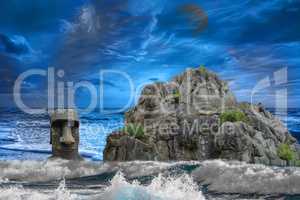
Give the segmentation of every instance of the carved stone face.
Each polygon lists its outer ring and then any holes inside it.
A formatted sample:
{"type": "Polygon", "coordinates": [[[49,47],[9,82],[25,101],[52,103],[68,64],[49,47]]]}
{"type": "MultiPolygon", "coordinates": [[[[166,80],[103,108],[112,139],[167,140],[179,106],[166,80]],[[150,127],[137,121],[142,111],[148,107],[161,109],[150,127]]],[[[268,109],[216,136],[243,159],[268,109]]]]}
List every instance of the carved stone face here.
{"type": "Polygon", "coordinates": [[[53,157],[60,157],[60,158],[72,160],[81,158],[78,153],[79,139],[79,121],[77,115],[75,111],[71,109],[57,109],[51,116],[51,135],[50,144],[52,144],[52,151],[53,157]]]}

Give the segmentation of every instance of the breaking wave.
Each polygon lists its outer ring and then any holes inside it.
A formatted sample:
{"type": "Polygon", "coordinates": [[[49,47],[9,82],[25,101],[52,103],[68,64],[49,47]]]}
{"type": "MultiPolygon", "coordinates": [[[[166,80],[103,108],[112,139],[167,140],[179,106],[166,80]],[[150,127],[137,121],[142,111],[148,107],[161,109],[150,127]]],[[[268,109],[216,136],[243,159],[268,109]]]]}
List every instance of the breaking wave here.
{"type": "Polygon", "coordinates": [[[263,165],[253,164],[249,164],[242,162],[227,162],[219,160],[215,160],[213,161],[207,161],[203,162],[201,167],[193,171],[192,175],[194,179],[203,184],[208,185],[208,190],[211,191],[226,193],[251,194],[300,194],[300,168],[292,167],[272,167],[263,165]]]}
{"type": "Polygon", "coordinates": [[[62,199],[67,200],[72,199],[129,200],[181,200],[190,199],[201,200],[205,199],[196,182],[194,182],[192,177],[186,173],[174,176],[163,172],[184,163],[135,162],[125,163],[109,163],[71,162],[60,160],[56,161],[41,162],[35,161],[19,161],[1,162],[0,166],[3,170],[0,173],[0,199],[7,199],[11,200],[28,199],[39,200],[62,199]],[[111,171],[116,171],[107,181],[101,175],[111,171]],[[153,175],[146,184],[143,177],[151,175],[153,175]],[[59,180],[58,185],[52,189],[53,184],[53,180],[59,180]],[[138,169],[137,171],[133,173],[134,169],[138,169]],[[120,172],[124,170],[124,174],[120,172]]]}
{"type": "Polygon", "coordinates": [[[86,162],[72,162],[64,160],[57,160],[53,161],[50,160],[46,161],[0,161],[0,180],[10,180],[27,182],[32,181],[36,182],[39,181],[44,181],[59,180],[65,178],[71,178],[80,177],[98,174],[108,171],[109,166],[104,164],[100,167],[100,163],[86,162]]]}
{"type": "Polygon", "coordinates": [[[51,160],[43,162],[37,161],[0,161],[0,199],[75,199],[120,200],[166,200],[173,199],[178,200],[201,199],[252,199],[255,197],[273,199],[268,196],[274,196],[278,199],[292,196],[296,199],[300,197],[300,168],[292,167],[274,167],[240,162],[216,160],[200,162],[156,162],[150,161],[146,162],[142,161],[128,162],[92,162],[88,161],[76,162],[61,160],[51,160]]]}
{"type": "Polygon", "coordinates": [[[61,181],[57,189],[53,191],[49,192],[45,192],[34,190],[28,189],[24,189],[22,186],[18,186],[6,188],[0,188],[0,199],[13,200],[55,200],[69,200],[76,199],[77,195],[75,194],[71,194],[69,190],[66,189],[65,184],[65,180],[61,181]]]}
{"type": "Polygon", "coordinates": [[[143,185],[137,181],[135,181],[132,183],[127,182],[123,174],[119,172],[114,177],[111,182],[111,184],[106,190],[104,194],[108,200],[153,200],[183,200],[188,199],[201,200],[205,199],[201,191],[198,190],[198,184],[194,183],[191,177],[187,175],[183,175],[177,178],[173,177],[165,177],[160,174],[152,180],[150,184],[146,186],[143,185]]]}

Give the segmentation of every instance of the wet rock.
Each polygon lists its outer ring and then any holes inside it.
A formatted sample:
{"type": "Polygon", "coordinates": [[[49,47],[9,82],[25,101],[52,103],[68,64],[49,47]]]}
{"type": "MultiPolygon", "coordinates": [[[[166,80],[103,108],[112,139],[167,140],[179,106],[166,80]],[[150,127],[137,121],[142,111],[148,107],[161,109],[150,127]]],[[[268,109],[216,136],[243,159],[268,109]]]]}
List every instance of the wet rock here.
{"type": "Polygon", "coordinates": [[[125,124],[143,124],[144,136],[142,140],[137,138],[133,133],[129,134],[123,131],[110,135],[107,139],[107,144],[104,153],[104,160],[114,161],[115,160],[121,161],[136,160],[157,160],[161,161],[180,160],[201,160],[221,158],[222,159],[245,161],[251,163],[258,163],[278,165],[284,165],[285,161],[281,160],[277,155],[277,149],[280,144],[285,143],[290,145],[292,149],[296,149],[296,140],[289,133],[286,127],[276,118],[261,105],[252,105],[248,103],[238,103],[227,85],[227,83],[219,79],[217,75],[204,69],[191,69],[178,76],[168,83],[156,83],[145,86],[137,105],[125,113],[125,124]],[[222,124],[220,120],[220,115],[229,110],[237,110],[246,116],[247,121],[226,122],[222,124]]]}
{"type": "Polygon", "coordinates": [[[107,145],[104,152],[104,160],[111,161],[122,161],[143,160],[154,160],[154,152],[152,147],[151,144],[149,144],[145,143],[140,140],[131,137],[122,133],[114,133],[109,137],[107,139],[107,145]]]}

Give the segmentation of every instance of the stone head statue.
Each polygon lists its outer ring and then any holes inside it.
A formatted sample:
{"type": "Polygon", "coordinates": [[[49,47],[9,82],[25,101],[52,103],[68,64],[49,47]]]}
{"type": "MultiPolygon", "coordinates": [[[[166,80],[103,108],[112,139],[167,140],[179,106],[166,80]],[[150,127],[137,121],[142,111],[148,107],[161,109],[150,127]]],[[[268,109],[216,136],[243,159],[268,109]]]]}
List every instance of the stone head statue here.
{"type": "Polygon", "coordinates": [[[79,140],[79,120],[76,111],[72,109],[56,109],[51,115],[51,129],[50,144],[52,144],[52,157],[56,157],[71,160],[77,160],[81,158],[78,152],[79,140]]]}

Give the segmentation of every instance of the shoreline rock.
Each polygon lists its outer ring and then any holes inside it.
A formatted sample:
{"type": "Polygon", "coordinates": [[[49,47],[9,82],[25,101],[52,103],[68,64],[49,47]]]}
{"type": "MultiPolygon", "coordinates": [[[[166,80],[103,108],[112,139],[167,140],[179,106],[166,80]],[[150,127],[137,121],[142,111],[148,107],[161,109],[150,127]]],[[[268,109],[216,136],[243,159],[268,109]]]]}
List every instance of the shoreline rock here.
{"type": "Polygon", "coordinates": [[[285,161],[281,160],[277,154],[277,150],[280,144],[288,144],[292,150],[296,150],[296,144],[297,140],[291,136],[287,129],[280,120],[276,118],[261,105],[252,105],[248,103],[238,103],[235,97],[228,87],[226,82],[219,79],[217,75],[203,68],[197,69],[189,69],[182,74],[175,77],[172,81],[165,83],[156,83],[145,86],[138,101],[137,105],[125,113],[125,127],[132,126],[129,132],[125,130],[118,131],[108,136],[106,146],[104,152],[104,161],[111,161],[155,160],[160,161],[191,160],[223,159],[244,161],[250,163],[256,163],[272,165],[286,165],[285,161]],[[230,110],[234,114],[226,116],[232,117],[223,122],[222,115],[230,110]],[[140,137],[136,135],[138,125],[144,129],[139,133],[140,137]]]}

